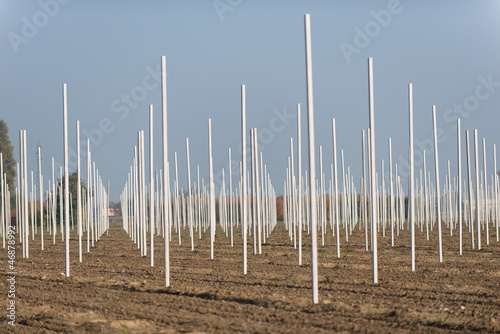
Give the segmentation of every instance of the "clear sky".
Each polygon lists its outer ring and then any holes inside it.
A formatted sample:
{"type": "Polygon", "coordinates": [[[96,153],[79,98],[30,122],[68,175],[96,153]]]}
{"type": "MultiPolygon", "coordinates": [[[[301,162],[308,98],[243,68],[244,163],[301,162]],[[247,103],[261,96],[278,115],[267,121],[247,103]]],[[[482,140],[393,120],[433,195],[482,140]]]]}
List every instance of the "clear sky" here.
{"type": "MultiPolygon", "coordinates": [[[[253,1],[245,0],[179,1],[1,0],[0,5],[0,118],[7,122],[16,157],[19,161],[19,129],[27,129],[28,168],[36,171],[36,146],[41,144],[45,187],[50,176],[50,159],[63,162],[62,123],[62,84],[67,82],[70,147],[76,149],[76,120],[80,120],[83,141],[90,135],[92,156],[103,180],[111,181],[111,200],[116,201],[124,185],[140,129],[148,136],[148,107],[154,105],[154,136],[155,166],[161,167],[161,92],[158,84],[160,57],[165,54],[167,61],[169,159],[172,165],[174,152],[178,154],[180,187],[187,186],[185,137],[189,137],[192,178],[196,182],[196,166],[200,165],[200,177],[208,178],[208,118],[212,118],[214,171],[227,170],[228,148],[232,149],[234,165],[240,158],[240,84],[247,84],[247,127],[257,127],[260,133],[259,146],[277,192],[282,193],[291,136],[296,137],[296,105],[302,104],[303,167],[307,167],[307,121],[305,71],[304,13],[311,13],[316,144],[323,146],[323,164],[328,180],[332,154],[331,118],[336,117],[339,155],[344,150],[346,169],[349,165],[358,184],[361,173],[361,130],[368,127],[367,57],[374,58],[376,158],[379,172],[382,158],[388,171],[388,138],[392,137],[394,163],[398,163],[404,179],[408,152],[408,83],[413,83],[414,94],[416,171],[422,167],[420,150],[426,147],[427,169],[433,173],[434,165],[431,108],[436,105],[440,140],[439,147],[442,183],[448,159],[452,161],[452,174],[456,176],[456,117],[462,117],[462,130],[478,129],[480,139],[486,137],[488,173],[493,171],[492,144],[499,143],[500,65],[500,3],[496,1],[253,1]]],[[[236,185],[240,173],[232,177],[236,185]]],[[[76,170],[74,161],[69,170],[76,170]]]]}

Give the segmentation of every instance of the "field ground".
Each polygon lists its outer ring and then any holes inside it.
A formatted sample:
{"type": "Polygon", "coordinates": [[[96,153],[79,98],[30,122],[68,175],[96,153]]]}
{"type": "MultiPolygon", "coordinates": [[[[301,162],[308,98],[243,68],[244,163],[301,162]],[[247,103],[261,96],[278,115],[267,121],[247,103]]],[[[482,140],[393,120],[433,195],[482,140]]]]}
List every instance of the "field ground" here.
{"type": "Polygon", "coordinates": [[[341,257],[337,259],[335,241],[329,230],[323,247],[319,238],[319,304],[312,306],[311,297],[309,236],[305,235],[303,242],[305,250],[303,267],[298,266],[297,253],[281,223],[263,246],[261,255],[253,255],[249,237],[248,275],[242,276],[241,251],[241,234],[235,235],[235,248],[230,248],[228,239],[218,230],[215,247],[215,260],[210,260],[209,236],[195,240],[195,251],[191,252],[188,234],[182,236],[182,246],[178,245],[176,234],[171,237],[171,287],[164,288],[163,239],[155,237],[155,267],[149,267],[149,258],[140,258],[137,248],[118,224],[112,224],[108,235],[103,237],[88,254],[84,252],[83,263],[78,263],[77,240],[71,239],[71,277],[64,277],[64,246],[59,236],[55,245],[47,239],[45,251],[40,251],[40,238],[30,241],[30,259],[21,259],[21,246],[17,244],[16,281],[16,328],[7,325],[7,250],[1,250],[0,263],[3,278],[0,283],[3,314],[0,332],[27,333],[187,333],[304,333],[358,332],[381,333],[500,332],[500,244],[495,242],[495,231],[491,230],[490,245],[486,246],[483,233],[483,250],[471,252],[469,234],[464,229],[464,255],[457,255],[458,233],[450,237],[448,229],[444,229],[444,263],[438,263],[436,230],[431,236],[431,241],[425,241],[425,233],[416,233],[416,272],[410,272],[409,231],[402,231],[394,248],[390,248],[390,237],[379,234],[379,285],[371,284],[371,253],[365,252],[363,231],[354,230],[347,244],[343,233],[341,240],[341,257]]]}

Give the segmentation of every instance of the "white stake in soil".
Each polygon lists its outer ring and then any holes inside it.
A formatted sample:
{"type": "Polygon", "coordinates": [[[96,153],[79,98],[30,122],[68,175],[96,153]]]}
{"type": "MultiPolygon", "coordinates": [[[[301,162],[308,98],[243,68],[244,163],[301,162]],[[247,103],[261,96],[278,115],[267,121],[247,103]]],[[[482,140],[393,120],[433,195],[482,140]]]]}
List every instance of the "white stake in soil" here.
{"type": "Polygon", "coordinates": [[[437,130],[436,117],[436,108],[433,104],[432,108],[433,126],[434,141],[435,159],[435,167],[436,191],[437,213],[438,233],[439,255],[439,262],[443,262],[442,249],[442,241],[441,218],[441,208],[440,204],[441,200],[440,193],[439,170],[438,146],[437,130]]]}
{"type": "Polygon", "coordinates": [[[306,59],[307,94],[308,116],[308,131],[309,153],[310,199],[310,215],[311,237],[311,256],[312,288],[312,300],[313,304],[317,304],[319,302],[318,293],[318,275],[317,252],[317,212],[316,207],[317,203],[316,196],[316,177],[315,154],[314,125],[313,91],[311,48],[310,14],[305,14],[305,37],[306,59]]]}
{"type": "Polygon", "coordinates": [[[67,120],[67,88],[66,84],[63,84],[63,129],[64,151],[64,194],[65,206],[64,210],[65,220],[65,243],[66,265],[66,272],[65,270],[66,277],[70,277],[69,248],[69,238],[70,234],[69,227],[69,178],[68,155],[68,143],[67,120]]]}
{"type": "Polygon", "coordinates": [[[241,87],[241,124],[242,128],[241,132],[242,138],[242,167],[241,178],[242,182],[241,186],[242,198],[242,220],[241,224],[243,243],[243,274],[246,275],[247,273],[247,206],[247,171],[246,156],[247,158],[246,149],[246,100],[245,87],[244,83],[241,87]]]}
{"type": "Polygon", "coordinates": [[[373,58],[368,58],[369,107],[369,133],[370,141],[369,145],[370,155],[370,166],[369,170],[370,174],[370,184],[371,182],[370,190],[371,194],[370,199],[371,225],[372,229],[372,252],[373,274],[373,283],[378,284],[378,265],[377,242],[377,237],[378,217],[376,200],[377,198],[376,170],[375,147],[375,131],[374,108],[373,74],[373,58]]]}
{"type": "Polygon", "coordinates": [[[77,121],[76,126],[77,136],[76,134],[77,156],[77,226],[78,230],[79,252],[79,262],[82,262],[82,217],[81,194],[81,184],[80,155],[80,128],[79,121],[77,121]]]}
{"type": "Polygon", "coordinates": [[[476,191],[476,220],[477,242],[477,249],[480,250],[481,248],[481,243],[480,220],[480,188],[479,177],[478,148],[478,144],[477,129],[475,129],[474,132],[475,159],[475,169],[476,191]]]}
{"type": "Polygon", "coordinates": [[[411,270],[415,272],[415,207],[414,192],[415,188],[414,183],[414,146],[413,123],[413,100],[412,85],[411,82],[408,86],[409,100],[409,134],[410,156],[410,170],[409,199],[410,217],[411,240],[411,270]]]}
{"type": "Polygon", "coordinates": [[[169,249],[169,228],[170,224],[169,215],[169,210],[170,202],[169,195],[168,170],[167,122],[167,117],[166,74],[166,56],[161,56],[161,77],[162,99],[162,134],[163,164],[163,202],[164,222],[163,226],[164,230],[163,232],[164,238],[164,249],[165,253],[164,257],[165,261],[165,286],[170,287],[170,272],[169,249]]]}
{"type": "Polygon", "coordinates": [[[300,104],[297,104],[297,162],[298,166],[297,170],[298,180],[298,209],[297,207],[298,213],[298,244],[299,262],[299,266],[303,265],[302,264],[302,189],[301,178],[302,180],[301,173],[301,164],[302,160],[301,155],[301,111],[300,104]]]}
{"type": "Polygon", "coordinates": [[[461,175],[462,171],[461,162],[461,120],[457,118],[457,148],[458,170],[458,203],[457,201],[458,207],[458,213],[459,233],[459,254],[462,255],[462,198],[461,175]]]}
{"type": "Polygon", "coordinates": [[[154,197],[155,192],[153,168],[153,105],[149,105],[149,117],[150,121],[149,128],[150,141],[149,150],[149,159],[150,157],[149,166],[150,171],[149,180],[149,188],[150,200],[149,207],[150,213],[149,211],[150,231],[150,266],[153,267],[154,265],[154,222],[155,218],[154,213],[154,197]]]}

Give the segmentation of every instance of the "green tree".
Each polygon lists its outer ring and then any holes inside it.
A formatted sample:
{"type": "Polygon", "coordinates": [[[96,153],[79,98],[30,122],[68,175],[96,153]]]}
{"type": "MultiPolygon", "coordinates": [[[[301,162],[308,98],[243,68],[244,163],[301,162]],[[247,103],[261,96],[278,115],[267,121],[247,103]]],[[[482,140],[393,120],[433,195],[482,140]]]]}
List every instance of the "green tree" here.
{"type": "MultiPolygon", "coordinates": [[[[74,172],[69,174],[69,191],[71,200],[70,203],[70,224],[72,219],[75,227],[76,227],[77,221],[77,198],[78,190],[77,192],[78,179],[77,174],[78,173],[74,172]],[[71,218],[71,211],[74,214],[71,218]]],[[[82,201],[87,195],[87,189],[86,182],[84,179],[80,179],[82,196],[81,194],[82,201]]],[[[58,189],[57,191],[56,208],[56,220],[59,225],[60,210],[59,203],[60,197],[59,199],[60,194],[58,189]]],[[[59,178],[56,183],[56,187],[61,187],[61,179],[59,178]]],[[[64,178],[64,176],[62,182],[62,190],[64,194],[64,178]]],[[[63,209],[64,207],[64,195],[63,196],[63,209]]],[[[84,208],[82,203],[82,213],[84,208]]],[[[91,197],[92,195],[92,189],[91,191],[91,197]]]]}
{"type": "Polygon", "coordinates": [[[8,133],[9,130],[7,124],[2,120],[0,120],[0,153],[2,153],[3,166],[3,170],[6,175],[8,185],[12,195],[11,202],[14,198],[14,180],[16,176],[16,169],[15,171],[16,161],[13,155],[13,147],[10,140],[8,133]]]}

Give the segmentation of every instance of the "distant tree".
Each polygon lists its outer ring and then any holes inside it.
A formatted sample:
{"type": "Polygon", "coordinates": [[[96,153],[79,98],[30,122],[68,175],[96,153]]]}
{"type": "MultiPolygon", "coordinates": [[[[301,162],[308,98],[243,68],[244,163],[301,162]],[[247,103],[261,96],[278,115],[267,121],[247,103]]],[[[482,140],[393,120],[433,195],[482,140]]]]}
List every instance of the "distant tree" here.
{"type": "MultiPolygon", "coordinates": [[[[71,195],[70,210],[70,225],[72,219],[74,224],[76,227],[77,221],[77,198],[78,190],[77,192],[78,180],[78,176],[76,172],[74,172],[69,174],[69,194],[71,195]],[[71,218],[71,212],[72,211],[73,215],[71,218]]],[[[87,195],[87,188],[85,180],[81,178],[81,190],[82,194],[81,195],[82,201],[87,195]]],[[[60,209],[59,205],[60,197],[59,199],[60,194],[58,189],[57,191],[56,208],[56,221],[59,222],[60,213],[59,209],[60,209]]],[[[64,194],[64,176],[61,182],[60,177],[57,181],[56,186],[60,187],[62,183],[62,190],[64,194]]],[[[63,197],[63,209],[64,207],[64,195],[63,197]]],[[[82,211],[85,209],[82,205],[82,211]]],[[[92,189],[91,191],[91,197],[92,195],[92,189]]]]}
{"type": "Polygon", "coordinates": [[[13,155],[13,147],[10,140],[8,133],[8,127],[6,123],[2,120],[0,120],[0,153],[2,153],[3,166],[3,170],[6,175],[8,185],[12,195],[11,202],[14,197],[14,181],[16,174],[15,165],[16,167],[16,161],[13,155]]]}

